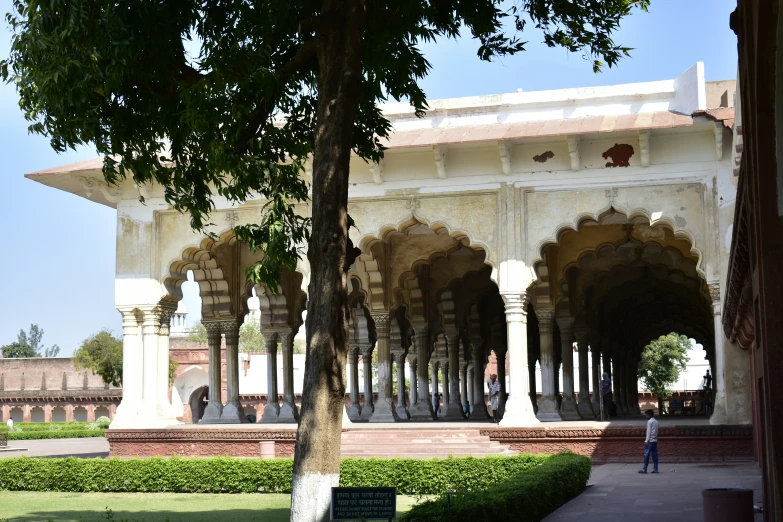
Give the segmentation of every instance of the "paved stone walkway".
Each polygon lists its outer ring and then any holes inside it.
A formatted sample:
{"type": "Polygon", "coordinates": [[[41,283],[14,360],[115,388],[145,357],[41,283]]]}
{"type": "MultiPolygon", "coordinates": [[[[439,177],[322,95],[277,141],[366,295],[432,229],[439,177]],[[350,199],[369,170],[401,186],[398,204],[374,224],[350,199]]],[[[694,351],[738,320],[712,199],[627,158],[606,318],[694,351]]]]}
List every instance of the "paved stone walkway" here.
{"type": "MultiPolygon", "coordinates": [[[[761,492],[762,484],[759,468],[753,463],[706,463],[696,463],[660,464],[660,474],[637,474],[642,464],[615,464],[595,465],[587,489],[582,494],[551,514],[544,522],[564,521],[593,522],[633,522],[640,521],[703,522],[701,490],[709,488],[745,488],[754,490],[754,503],[760,505],[762,501],[761,492]]],[[[762,521],[761,515],[757,515],[756,520],[762,521]]]]}
{"type": "Polygon", "coordinates": [[[82,458],[107,457],[109,452],[109,445],[106,439],[101,437],[93,438],[55,439],[33,440],[13,440],[8,442],[9,448],[26,448],[26,451],[6,451],[0,452],[0,458],[18,457],[24,455],[31,457],[61,457],[74,456],[82,458]]]}

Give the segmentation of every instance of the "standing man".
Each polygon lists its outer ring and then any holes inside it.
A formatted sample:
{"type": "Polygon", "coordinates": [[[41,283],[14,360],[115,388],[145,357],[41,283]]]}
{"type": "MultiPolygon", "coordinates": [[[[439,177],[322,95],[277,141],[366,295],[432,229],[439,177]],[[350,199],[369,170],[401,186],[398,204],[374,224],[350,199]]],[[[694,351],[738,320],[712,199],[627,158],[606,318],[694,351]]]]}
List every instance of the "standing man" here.
{"type": "Polygon", "coordinates": [[[436,393],[432,394],[433,411],[436,417],[440,416],[439,415],[440,406],[440,402],[438,393],[436,393]]]}
{"type": "Polygon", "coordinates": [[[603,407],[603,416],[602,420],[607,420],[610,416],[612,404],[612,394],[611,381],[607,372],[602,372],[601,389],[601,395],[603,407]]]}
{"type": "Polygon", "coordinates": [[[490,380],[488,383],[490,404],[492,409],[493,421],[498,424],[499,421],[499,410],[498,412],[499,402],[500,384],[495,373],[490,375],[490,380]]]}
{"type": "Polygon", "coordinates": [[[657,444],[659,423],[654,417],[654,413],[652,409],[645,410],[645,415],[647,419],[647,424],[644,457],[644,467],[638,472],[646,475],[650,456],[652,454],[654,469],[651,473],[659,473],[658,468],[658,459],[657,444]]]}

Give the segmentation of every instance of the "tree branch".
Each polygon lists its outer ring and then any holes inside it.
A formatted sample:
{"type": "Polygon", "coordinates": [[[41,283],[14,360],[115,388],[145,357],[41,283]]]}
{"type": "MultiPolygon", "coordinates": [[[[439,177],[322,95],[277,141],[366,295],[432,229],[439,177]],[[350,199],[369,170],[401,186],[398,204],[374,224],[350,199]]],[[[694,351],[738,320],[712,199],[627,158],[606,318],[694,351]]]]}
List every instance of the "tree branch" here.
{"type": "MultiPolygon", "coordinates": [[[[238,154],[242,154],[247,150],[249,142],[257,137],[259,128],[270,116],[276,104],[277,99],[277,95],[266,98],[251,113],[248,123],[237,144],[236,151],[238,154]]],[[[303,44],[291,58],[275,75],[277,79],[278,86],[283,85],[315,55],[316,49],[315,39],[311,39],[303,44]]]]}

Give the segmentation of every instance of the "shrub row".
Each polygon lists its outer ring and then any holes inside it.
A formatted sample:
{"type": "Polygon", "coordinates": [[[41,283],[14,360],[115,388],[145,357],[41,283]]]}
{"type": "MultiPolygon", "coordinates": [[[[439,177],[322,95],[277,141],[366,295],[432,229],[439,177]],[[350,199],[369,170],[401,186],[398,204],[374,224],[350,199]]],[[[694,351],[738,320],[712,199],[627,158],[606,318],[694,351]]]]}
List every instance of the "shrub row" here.
{"type": "MultiPolygon", "coordinates": [[[[0,459],[0,490],[10,490],[80,492],[169,492],[234,493],[273,492],[290,493],[293,467],[292,459],[253,459],[219,458],[193,459],[179,458],[121,459],[78,459],[73,457],[62,459],[39,459],[20,457],[0,459]]],[[[521,455],[512,457],[455,458],[440,460],[405,459],[344,459],[341,464],[341,486],[395,486],[400,494],[439,494],[452,489],[471,491],[482,490],[499,480],[507,479],[537,468],[551,457],[543,455],[521,455]]]]}
{"type": "Polygon", "coordinates": [[[591,464],[587,457],[566,453],[553,456],[539,466],[505,479],[484,490],[462,491],[449,495],[441,495],[438,499],[425,502],[414,507],[399,519],[405,522],[433,522],[445,520],[468,520],[472,522],[538,522],[559,507],[582,492],[586,486],[590,474],[591,464]]]}
{"type": "Polygon", "coordinates": [[[104,429],[82,429],[80,430],[32,431],[19,431],[5,432],[9,440],[30,440],[53,439],[78,438],[104,437],[104,429]]]}
{"type": "MultiPolygon", "coordinates": [[[[90,423],[15,423],[14,428],[12,432],[23,431],[23,432],[44,431],[72,431],[102,429],[108,428],[108,424],[101,424],[94,422],[90,423]]],[[[0,432],[9,432],[7,426],[3,425],[3,429],[0,430],[0,432]]]]}

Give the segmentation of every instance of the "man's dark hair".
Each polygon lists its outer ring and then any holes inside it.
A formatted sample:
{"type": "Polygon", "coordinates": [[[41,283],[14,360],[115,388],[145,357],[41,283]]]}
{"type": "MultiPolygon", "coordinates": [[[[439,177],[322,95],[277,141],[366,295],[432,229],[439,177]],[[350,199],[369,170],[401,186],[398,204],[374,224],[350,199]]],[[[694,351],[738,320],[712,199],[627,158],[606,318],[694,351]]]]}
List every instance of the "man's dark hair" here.
{"type": "Polygon", "coordinates": [[[652,416],[654,416],[654,411],[651,409],[647,409],[645,412],[645,414],[652,416]]]}

